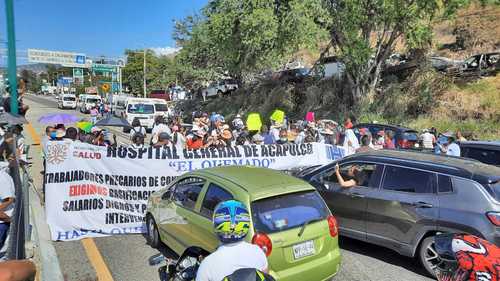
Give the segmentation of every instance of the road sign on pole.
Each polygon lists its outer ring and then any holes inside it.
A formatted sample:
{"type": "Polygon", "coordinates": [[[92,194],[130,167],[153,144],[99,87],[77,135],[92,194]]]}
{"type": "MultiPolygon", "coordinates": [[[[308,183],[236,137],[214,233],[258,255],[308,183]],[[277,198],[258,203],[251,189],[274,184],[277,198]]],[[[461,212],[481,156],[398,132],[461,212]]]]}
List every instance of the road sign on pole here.
{"type": "Polygon", "coordinates": [[[90,66],[85,54],[79,53],[65,52],[44,50],[34,49],[28,49],[28,61],[31,62],[36,63],[59,64],[66,67],[76,67],[87,68],[90,66]]]}
{"type": "Polygon", "coordinates": [[[81,68],[73,68],[73,77],[74,83],[79,85],[83,84],[84,80],[83,69],[81,68]]]}

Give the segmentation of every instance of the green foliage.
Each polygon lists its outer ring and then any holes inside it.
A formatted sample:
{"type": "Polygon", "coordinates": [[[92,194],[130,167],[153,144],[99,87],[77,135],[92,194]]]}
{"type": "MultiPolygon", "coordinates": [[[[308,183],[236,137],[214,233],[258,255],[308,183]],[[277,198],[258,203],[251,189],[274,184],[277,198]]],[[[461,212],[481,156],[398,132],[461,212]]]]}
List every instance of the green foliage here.
{"type": "Polygon", "coordinates": [[[287,62],[291,55],[303,48],[317,48],[317,43],[327,39],[327,31],[320,25],[328,23],[328,17],[319,0],[219,0],[211,2],[205,7],[201,16],[187,18],[180,22],[176,23],[174,37],[179,45],[183,47],[179,55],[179,62],[190,65],[192,69],[185,69],[187,71],[199,69],[190,75],[211,80],[223,75],[229,75],[238,79],[242,80],[246,75],[277,67],[287,62]]]}
{"type": "MultiPolygon", "coordinates": [[[[151,51],[146,51],[146,81],[148,90],[159,89],[165,89],[171,83],[175,82],[177,77],[174,58],[167,56],[157,56],[151,51]]],[[[140,50],[126,50],[127,59],[127,63],[122,72],[123,83],[129,86],[133,95],[143,96],[144,51],[140,50]]]]}

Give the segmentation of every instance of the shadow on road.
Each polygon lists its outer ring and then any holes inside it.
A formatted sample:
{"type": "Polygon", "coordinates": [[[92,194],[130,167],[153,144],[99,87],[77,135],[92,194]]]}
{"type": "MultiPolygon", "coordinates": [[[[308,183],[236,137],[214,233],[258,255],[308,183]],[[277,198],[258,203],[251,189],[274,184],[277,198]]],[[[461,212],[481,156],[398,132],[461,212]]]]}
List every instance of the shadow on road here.
{"type": "Polygon", "coordinates": [[[420,275],[423,277],[429,277],[424,269],[416,258],[412,258],[400,255],[396,252],[386,248],[365,242],[345,237],[339,237],[339,244],[341,249],[352,252],[362,255],[370,257],[395,266],[401,267],[420,275]]]}

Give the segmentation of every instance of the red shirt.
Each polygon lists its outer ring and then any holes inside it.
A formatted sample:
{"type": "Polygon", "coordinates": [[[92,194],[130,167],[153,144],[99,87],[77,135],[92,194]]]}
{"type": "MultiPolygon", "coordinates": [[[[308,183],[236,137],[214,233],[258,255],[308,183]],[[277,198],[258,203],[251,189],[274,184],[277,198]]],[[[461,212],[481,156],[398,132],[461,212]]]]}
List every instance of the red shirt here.
{"type": "Polygon", "coordinates": [[[384,149],[395,149],[395,146],[393,141],[389,139],[386,139],[385,142],[384,147],[383,145],[384,149]]]}
{"type": "Polygon", "coordinates": [[[190,149],[199,149],[203,147],[203,140],[200,138],[195,141],[194,142],[191,138],[187,140],[187,148],[190,149]]]}

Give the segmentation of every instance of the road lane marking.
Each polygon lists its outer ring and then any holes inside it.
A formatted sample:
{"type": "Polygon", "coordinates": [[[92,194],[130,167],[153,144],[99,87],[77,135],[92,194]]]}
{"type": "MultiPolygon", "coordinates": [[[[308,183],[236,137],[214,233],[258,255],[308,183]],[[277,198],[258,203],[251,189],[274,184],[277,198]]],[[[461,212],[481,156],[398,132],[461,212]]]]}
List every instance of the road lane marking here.
{"type": "Polygon", "coordinates": [[[31,124],[32,123],[27,123],[29,124],[25,124],[25,127],[30,135],[32,139],[33,143],[33,145],[40,145],[41,143],[41,139],[39,135],[31,124]]]}
{"type": "Polygon", "coordinates": [[[113,278],[97,246],[92,238],[83,238],[81,242],[85,250],[89,260],[95,271],[99,281],[113,281],[113,278]]]}

